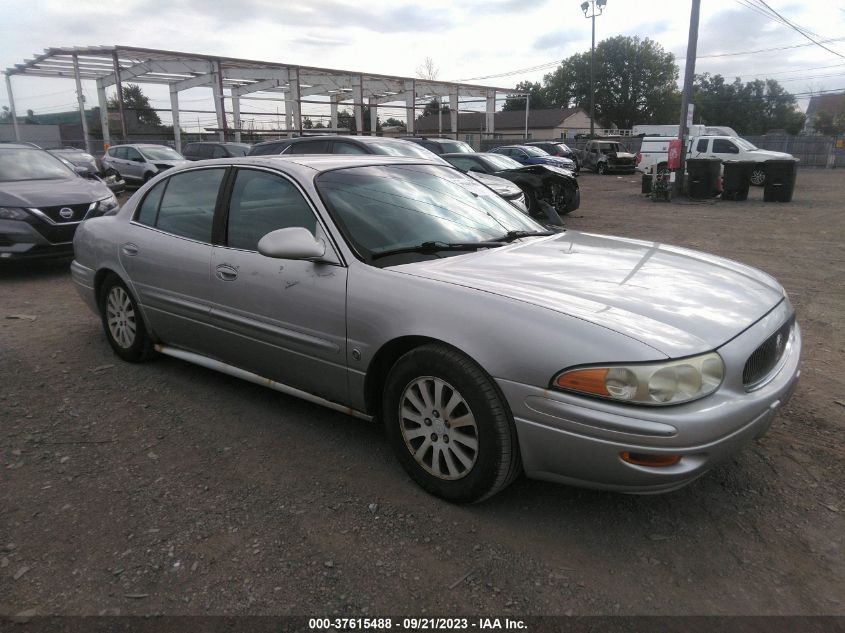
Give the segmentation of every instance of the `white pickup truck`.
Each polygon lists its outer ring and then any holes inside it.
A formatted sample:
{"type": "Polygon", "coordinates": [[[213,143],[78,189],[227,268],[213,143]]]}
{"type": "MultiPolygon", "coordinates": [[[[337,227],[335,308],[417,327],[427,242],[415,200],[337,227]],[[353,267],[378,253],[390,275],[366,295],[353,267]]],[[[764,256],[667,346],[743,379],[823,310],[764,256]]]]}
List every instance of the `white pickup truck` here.
{"type": "MultiPolygon", "coordinates": [[[[688,140],[687,151],[687,158],[718,158],[722,160],[746,160],[758,163],[752,172],[751,184],[762,187],[765,181],[765,173],[762,163],[769,160],[795,158],[789,154],[759,149],[747,140],[734,136],[705,135],[692,137],[688,140]]],[[[668,149],[671,137],[644,137],[640,151],[637,155],[637,171],[650,172],[653,166],[657,167],[658,171],[667,169],[668,149]]]]}

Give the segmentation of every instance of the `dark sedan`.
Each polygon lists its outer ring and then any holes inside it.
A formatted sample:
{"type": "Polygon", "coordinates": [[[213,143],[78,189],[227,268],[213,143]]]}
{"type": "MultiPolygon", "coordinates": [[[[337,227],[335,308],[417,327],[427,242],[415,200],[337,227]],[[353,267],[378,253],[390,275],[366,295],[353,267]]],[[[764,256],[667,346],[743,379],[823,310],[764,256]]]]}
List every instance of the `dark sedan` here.
{"type": "Polygon", "coordinates": [[[99,180],[91,180],[80,176],[58,158],[43,150],[22,144],[2,144],[0,148],[0,260],[9,260],[68,256],[72,255],[72,241],[78,225],[86,218],[112,213],[118,211],[118,203],[113,193],[99,180]]]}
{"type": "Polygon", "coordinates": [[[545,222],[549,217],[549,212],[543,203],[548,203],[558,215],[564,215],[578,208],[580,204],[580,192],[577,180],[571,172],[552,165],[523,165],[509,157],[493,153],[455,153],[440,155],[448,162],[465,173],[481,173],[495,176],[509,180],[521,188],[525,194],[529,212],[532,216],[545,222]]]}
{"type": "Polygon", "coordinates": [[[490,152],[504,155],[509,157],[524,165],[531,165],[540,164],[551,165],[565,169],[575,171],[576,167],[575,162],[569,159],[555,156],[552,156],[540,148],[527,145],[506,145],[491,149],[490,152]]]}
{"type": "Polygon", "coordinates": [[[527,146],[536,147],[543,150],[552,156],[560,157],[572,160],[575,164],[576,171],[580,169],[580,164],[576,154],[567,144],[557,141],[535,141],[526,143],[527,146]]]}

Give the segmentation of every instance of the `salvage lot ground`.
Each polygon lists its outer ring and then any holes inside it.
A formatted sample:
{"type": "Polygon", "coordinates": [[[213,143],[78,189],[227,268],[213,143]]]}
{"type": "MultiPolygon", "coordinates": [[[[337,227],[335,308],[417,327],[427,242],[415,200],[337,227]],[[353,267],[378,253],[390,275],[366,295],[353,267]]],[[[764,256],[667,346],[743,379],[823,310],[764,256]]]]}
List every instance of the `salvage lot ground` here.
{"type": "Polygon", "coordinates": [[[1,270],[0,287],[0,615],[35,609],[42,614],[429,614],[843,614],[845,511],[843,457],[845,442],[845,213],[845,179],[838,172],[801,170],[793,204],[764,204],[757,188],[748,202],[655,204],[639,196],[639,178],[582,174],[582,208],[567,220],[569,228],[679,244],[742,260],[776,275],[788,289],[806,337],[802,384],[767,436],[686,489],[662,496],[638,498],[522,480],[482,505],[455,507],[424,494],[403,474],[377,427],[169,357],[144,365],[123,364],[109,351],[98,321],[77,298],[65,264],[1,270]]]}

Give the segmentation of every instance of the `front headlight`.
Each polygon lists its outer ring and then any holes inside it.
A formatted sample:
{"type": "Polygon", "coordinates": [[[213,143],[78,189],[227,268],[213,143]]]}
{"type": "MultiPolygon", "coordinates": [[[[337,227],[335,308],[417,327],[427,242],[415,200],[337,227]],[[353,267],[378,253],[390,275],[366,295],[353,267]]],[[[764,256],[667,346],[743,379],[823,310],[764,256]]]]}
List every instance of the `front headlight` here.
{"type": "Polygon", "coordinates": [[[582,394],[635,404],[659,406],[683,403],[701,398],[715,391],[721,383],[724,375],[724,363],[717,353],[713,352],[699,356],[675,361],[644,364],[595,366],[565,370],[556,376],[552,382],[553,387],[582,394]]]}
{"type": "Polygon", "coordinates": [[[114,194],[110,194],[108,197],[98,200],[96,209],[97,215],[109,215],[115,213],[119,209],[119,204],[114,194]]]}
{"type": "Polygon", "coordinates": [[[13,220],[24,220],[31,216],[23,209],[21,208],[8,207],[0,207],[0,219],[13,220]]]}

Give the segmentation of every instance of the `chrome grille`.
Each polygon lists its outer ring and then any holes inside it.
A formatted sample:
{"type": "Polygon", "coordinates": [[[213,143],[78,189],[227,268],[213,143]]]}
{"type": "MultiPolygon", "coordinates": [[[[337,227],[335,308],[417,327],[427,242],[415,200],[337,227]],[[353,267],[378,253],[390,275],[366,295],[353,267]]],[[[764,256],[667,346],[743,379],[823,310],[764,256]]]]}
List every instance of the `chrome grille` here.
{"type": "Polygon", "coordinates": [[[753,388],[768,376],[776,366],[782,357],[790,337],[793,324],[791,318],[756,349],[747,360],[743,372],[743,383],[746,388],[753,388]]]}
{"type": "Polygon", "coordinates": [[[85,203],[81,204],[75,204],[41,207],[38,209],[54,223],[61,224],[71,222],[79,222],[84,219],[87,213],[91,209],[92,203],[85,203]],[[65,212],[66,217],[61,214],[62,209],[70,210],[65,212]]]}

